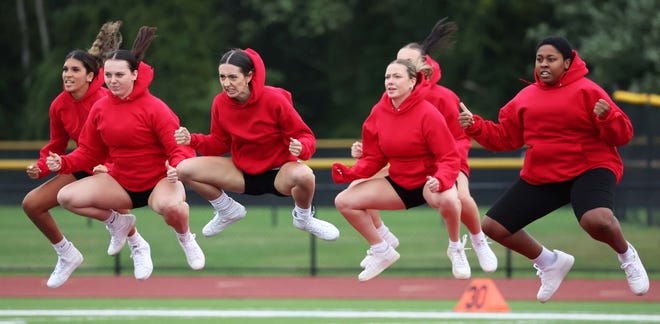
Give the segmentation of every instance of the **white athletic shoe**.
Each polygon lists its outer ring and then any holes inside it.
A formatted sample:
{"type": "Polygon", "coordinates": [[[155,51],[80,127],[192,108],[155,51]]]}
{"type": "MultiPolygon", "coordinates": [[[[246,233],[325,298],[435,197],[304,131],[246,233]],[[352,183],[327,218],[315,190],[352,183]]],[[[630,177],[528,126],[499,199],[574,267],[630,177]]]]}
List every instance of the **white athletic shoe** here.
{"type": "Polygon", "coordinates": [[[339,230],[332,224],[328,222],[315,218],[314,217],[315,210],[314,212],[313,208],[311,214],[307,219],[302,219],[296,216],[295,210],[292,211],[293,219],[293,225],[297,228],[301,230],[306,231],[325,241],[333,241],[337,240],[340,234],[339,230]]]}
{"type": "Polygon", "coordinates": [[[496,256],[489,246],[490,242],[487,241],[485,237],[480,240],[476,241],[472,239],[472,245],[475,252],[478,258],[480,266],[484,272],[489,273],[495,272],[497,268],[498,264],[498,260],[496,256]]]}
{"type": "Polygon", "coordinates": [[[84,260],[83,256],[75,246],[71,242],[69,246],[64,252],[58,253],[58,260],[54,269],[47,282],[47,286],[50,288],[57,288],[66,282],[75,269],[77,269],[84,260]]]}
{"type": "Polygon", "coordinates": [[[112,213],[115,218],[112,224],[106,225],[107,230],[111,233],[111,238],[107,253],[111,256],[117,255],[122,249],[126,242],[127,237],[129,232],[134,226],[136,221],[136,217],[131,214],[127,214],[123,215],[113,210],[112,213]]]}
{"type": "Polygon", "coordinates": [[[629,248],[633,250],[634,254],[632,257],[632,261],[621,264],[621,268],[625,271],[627,280],[631,291],[636,295],[640,296],[646,294],[649,289],[649,281],[647,273],[643,265],[639,256],[633,246],[629,244],[629,248]]]}
{"type": "Polygon", "coordinates": [[[464,235],[462,239],[458,242],[462,244],[458,248],[454,248],[448,247],[447,251],[447,255],[452,263],[452,272],[455,278],[460,279],[469,279],[471,276],[471,269],[468,262],[465,252],[465,247],[467,240],[467,235],[464,235]]]}
{"type": "Polygon", "coordinates": [[[220,214],[216,211],[213,218],[203,227],[202,232],[205,237],[210,237],[216,235],[222,231],[230,225],[241,220],[246,216],[247,212],[246,208],[238,202],[234,201],[234,206],[231,212],[227,214],[220,214]]]}
{"type": "Polygon", "coordinates": [[[396,250],[389,245],[387,249],[384,253],[375,253],[369,249],[367,253],[371,252],[371,254],[367,259],[364,269],[358,276],[359,281],[366,281],[371,279],[377,276],[394,263],[400,258],[400,254],[396,250]]]}
{"type": "Polygon", "coordinates": [[[542,303],[544,303],[550,299],[560,286],[563,280],[574,264],[574,258],[573,256],[558,250],[553,250],[556,256],[556,260],[552,265],[547,268],[542,270],[535,263],[533,267],[537,269],[537,274],[541,280],[541,286],[537,294],[537,300],[542,303]]]}
{"type": "Polygon", "coordinates": [[[150,246],[148,242],[141,237],[140,240],[135,244],[129,244],[129,246],[134,265],[134,275],[137,280],[145,280],[149,278],[152,273],[153,269],[153,265],[150,250],[150,246]]]}
{"type": "Polygon", "coordinates": [[[196,235],[191,233],[188,237],[183,239],[179,238],[179,242],[185,254],[188,263],[190,267],[194,270],[200,270],[204,268],[205,264],[205,256],[203,252],[198,244],[195,239],[196,235]]]}

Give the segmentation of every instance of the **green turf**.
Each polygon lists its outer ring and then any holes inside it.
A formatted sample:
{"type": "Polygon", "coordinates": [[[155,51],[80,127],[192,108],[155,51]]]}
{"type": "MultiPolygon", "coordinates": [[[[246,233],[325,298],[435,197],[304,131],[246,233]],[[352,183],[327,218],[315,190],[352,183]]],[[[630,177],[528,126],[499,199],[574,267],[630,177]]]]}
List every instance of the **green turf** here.
{"type": "MultiPolygon", "coordinates": [[[[317,217],[335,223],[342,233],[337,242],[314,240],[315,260],[312,259],[312,240],[309,234],[296,229],[291,224],[290,206],[286,205],[276,209],[248,206],[248,217],[230,227],[224,232],[210,239],[201,236],[201,229],[211,216],[211,208],[206,206],[192,206],[190,221],[191,227],[207,257],[206,268],[198,273],[190,270],[172,229],[163,222],[162,218],[147,208],[136,209],[137,225],[142,236],[151,243],[155,275],[171,274],[200,275],[308,275],[312,273],[311,264],[315,265],[317,275],[358,275],[358,265],[369,246],[335,209],[328,207],[318,208],[317,217]]],[[[422,276],[451,277],[450,263],[445,253],[447,246],[447,232],[437,212],[427,207],[419,207],[405,211],[382,212],[383,218],[390,228],[400,239],[401,245],[398,249],[402,256],[398,262],[381,275],[385,276],[422,276]]],[[[570,278],[623,278],[616,256],[609,247],[592,239],[579,227],[570,209],[563,209],[542,219],[528,227],[529,232],[549,248],[563,250],[574,255],[577,259],[570,278]]],[[[56,261],[56,256],[49,243],[24,214],[19,206],[0,206],[0,245],[9,248],[0,254],[0,274],[31,274],[48,275],[56,261]]],[[[112,274],[118,259],[124,274],[132,275],[132,262],[126,247],[117,260],[106,254],[109,235],[101,222],[74,215],[58,207],[53,211],[54,217],[69,240],[73,241],[85,256],[84,264],[76,271],[76,275],[95,274],[112,274]]],[[[642,258],[651,278],[660,279],[660,228],[627,223],[622,223],[626,238],[634,244],[642,258]]],[[[535,272],[528,260],[514,253],[510,260],[513,277],[535,277],[535,272]]],[[[494,242],[492,246],[499,258],[500,268],[496,273],[486,275],[493,278],[506,276],[507,254],[505,248],[494,242]]],[[[473,276],[483,276],[473,252],[468,250],[467,254],[473,270],[473,276]]],[[[462,233],[468,233],[463,226],[462,233]]]]}
{"type": "Polygon", "coordinates": [[[143,315],[125,316],[95,314],[83,316],[3,316],[2,310],[131,310],[136,311],[145,310],[194,312],[195,311],[239,311],[253,313],[268,311],[357,312],[400,312],[422,314],[429,312],[451,313],[456,301],[438,300],[336,300],[332,299],[316,300],[265,300],[243,299],[52,299],[0,299],[0,322],[5,321],[13,323],[50,323],[54,322],[95,323],[115,323],[119,322],[140,323],[333,323],[583,323],[604,322],[589,320],[570,320],[571,314],[611,316],[613,322],[617,322],[613,317],[619,315],[636,316],[645,315],[654,317],[649,320],[635,322],[640,323],[660,322],[660,309],[653,303],[632,303],[550,302],[546,304],[516,301],[508,302],[512,312],[503,315],[549,314],[563,316],[562,320],[540,319],[531,320],[462,318],[460,313],[453,319],[420,319],[401,317],[388,318],[384,317],[356,318],[335,316],[331,313],[325,317],[272,317],[256,318],[248,316],[226,317],[187,317],[183,316],[153,317],[143,315]]]}

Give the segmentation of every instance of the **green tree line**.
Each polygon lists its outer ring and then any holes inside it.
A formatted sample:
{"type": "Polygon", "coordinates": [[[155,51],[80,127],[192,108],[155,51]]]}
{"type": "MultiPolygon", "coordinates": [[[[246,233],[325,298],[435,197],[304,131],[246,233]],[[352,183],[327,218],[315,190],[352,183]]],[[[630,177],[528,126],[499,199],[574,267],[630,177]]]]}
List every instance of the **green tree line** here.
{"type": "Polygon", "coordinates": [[[458,1],[419,0],[245,0],[241,1],[185,0],[126,0],[104,1],[65,0],[16,0],[0,2],[0,40],[2,44],[0,72],[0,140],[43,140],[48,138],[48,109],[51,101],[61,90],[61,68],[64,56],[72,49],[88,49],[103,22],[122,19],[123,48],[129,49],[140,25],[158,26],[157,36],[144,60],[156,69],[151,92],[165,101],[179,116],[183,125],[195,132],[208,132],[211,100],[221,89],[217,79],[217,63],[222,53],[231,48],[253,48],[261,54],[266,64],[268,84],[286,88],[293,93],[294,105],[319,138],[357,138],[364,119],[383,91],[383,72],[401,46],[413,41],[421,41],[439,18],[448,17],[458,25],[453,47],[432,54],[442,67],[442,84],[454,90],[471,109],[489,118],[496,118],[498,109],[526,84],[519,79],[533,80],[534,46],[540,38],[551,35],[566,36],[589,64],[591,78],[608,90],[620,89],[637,92],[660,93],[660,0],[585,0],[573,2],[550,0],[480,0],[458,1]]]}

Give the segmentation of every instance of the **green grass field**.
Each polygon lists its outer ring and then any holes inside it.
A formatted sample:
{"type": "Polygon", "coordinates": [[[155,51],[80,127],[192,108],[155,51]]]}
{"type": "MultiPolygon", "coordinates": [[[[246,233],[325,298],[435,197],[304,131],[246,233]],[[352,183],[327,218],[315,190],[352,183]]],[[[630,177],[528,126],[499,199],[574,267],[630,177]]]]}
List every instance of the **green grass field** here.
{"type": "MultiPolygon", "coordinates": [[[[318,208],[317,217],[335,223],[342,233],[337,242],[312,241],[310,235],[293,227],[291,223],[290,207],[285,206],[275,209],[248,206],[248,217],[213,238],[204,238],[200,230],[211,217],[211,207],[193,205],[190,218],[191,230],[197,234],[197,240],[207,256],[206,268],[198,273],[190,270],[172,229],[166,225],[160,217],[147,208],[136,209],[137,225],[142,236],[151,243],[155,274],[210,275],[261,275],[309,275],[311,264],[315,264],[317,275],[356,275],[368,245],[334,208],[318,208]]],[[[450,263],[446,256],[447,234],[444,225],[436,211],[425,206],[406,211],[382,212],[384,220],[401,241],[401,259],[382,275],[451,277],[450,263]]],[[[562,209],[531,225],[528,230],[549,248],[562,250],[574,254],[576,261],[571,278],[623,278],[616,256],[609,247],[590,238],[579,226],[569,209],[562,209]]],[[[0,256],[0,274],[31,274],[49,275],[57,259],[50,244],[23,213],[19,206],[2,206],[0,210],[0,245],[12,247],[0,256]]],[[[53,211],[54,216],[67,238],[72,241],[85,256],[85,261],[75,275],[96,274],[112,274],[117,260],[125,272],[132,273],[132,264],[127,247],[116,260],[106,254],[109,235],[101,222],[72,214],[65,210],[58,208],[53,211]]],[[[651,278],[660,279],[660,228],[626,223],[622,223],[626,238],[634,244],[642,258],[651,278]]],[[[535,272],[528,260],[514,253],[509,258],[513,277],[535,277],[535,272]]],[[[500,244],[493,243],[492,247],[500,260],[500,267],[496,273],[487,275],[493,278],[506,276],[507,252],[500,244]]],[[[473,276],[484,275],[479,268],[475,254],[468,250],[467,255],[473,269],[473,276]]],[[[468,233],[464,226],[461,233],[468,233]]]]}
{"type": "MultiPolygon", "coordinates": [[[[0,299],[0,323],[49,323],[60,322],[83,323],[275,323],[583,323],[587,322],[634,323],[660,323],[660,307],[655,303],[634,302],[626,303],[600,302],[552,302],[541,304],[535,301],[508,301],[512,313],[488,314],[451,312],[458,300],[351,300],[193,299],[74,299],[23,298],[19,299],[0,299]]],[[[275,209],[248,206],[248,217],[216,237],[204,239],[200,230],[211,216],[211,207],[194,206],[191,211],[191,227],[207,257],[207,267],[197,273],[189,269],[172,230],[160,218],[147,208],[136,209],[139,231],[151,244],[155,269],[153,274],[208,275],[310,275],[312,241],[309,235],[292,227],[289,206],[275,209]]],[[[388,225],[401,240],[401,259],[381,276],[424,276],[451,277],[450,264],[446,257],[447,235],[439,215],[429,208],[418,208],[407,211],[384,212],[383,217],[388,225]]],[[[576,262],[571,278],[624,278],[614,254],[608,247],[589,238],[579,227],[570,210],[561,210],[530,226],[529,231],[550,248],[560,249],[575,254],[576,262]]],[[[0,256],[0,275],[49,275],[56,261],[56,255],[47,241],[22,212],[19,206],[0,206],[0,243],[7,248],[0,256]]],[[[357,275],[359,263],[368,245],[333,208],[318,208],[317,217],[336,223],[342,234],[337,242],[314,241],[318,275],[357,275]]],[[[108,233],[102,224],[56,208],[53,213],[64,233],[85,254],[85,262],[73,275],[112,274],[116,259],[106,255],[108,233]]],[[[660,277],[659,228],[623,223],[624,233],[635,244],[653,280],[660,277]]],[[[535,272],[527,260],[514,254],[511,258],[513,277],[535,277],[535,272]]],[[[506,250],[494,243],[493,248],[500,259],[501,269],[488,277],[505,277],[506,250]]],[[[127,276],[132,272],[131,261],[126,250],[118,258],[127,276]]],[[[475,276],[481,276],[474,254],[467,251],[475,276]]]]}
{"type": "Polygon", "coordinates": [[[0,299],[0,323],[53,323],[58,322],[81,323],[232,323],[440,323],[649,323],[660,323],[660,309],[657,304],[643,303],[632,303],[550,302],[546,304],[516,301],[508,303],[511,308],[510,313],[452,313],[456,301],[400,300],[290,300],[216,299],[123,299],[0,299]]]}

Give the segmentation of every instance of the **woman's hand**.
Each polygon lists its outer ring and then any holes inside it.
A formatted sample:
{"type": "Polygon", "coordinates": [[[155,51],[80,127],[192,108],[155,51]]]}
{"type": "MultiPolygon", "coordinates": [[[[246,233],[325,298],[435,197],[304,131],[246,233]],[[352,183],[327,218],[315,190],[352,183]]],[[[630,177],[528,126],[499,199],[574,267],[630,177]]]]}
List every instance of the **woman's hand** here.
{"type": "Polygon", "coordinates": [[[178,180],[178,174],[176,168],[172,167],[166,159],[165,163],[167,170],[167,178],[168,182],[172,183],[176,183],[178,180]]]}
{"type": "Polygon", "coordinates": [[[427,176],[427,180],[426,183],[428,186],[429,190],[433,193],[438,192],[439,188],[439,180],[436,178],[431,176],[427,176]]]}
{"type": "Polygon", "coordinates": [[[36,165],[38,164],[32,164],[27,167],[26,172],[29,178],[32,179],[38,179],[41,172],[40,168],[36,165]]]}
{"type": "Polygon", "coordinates": [[[302,151],[303,147],[301,142],[294,138],[290,138],[289,149],[290,153],[296,157],[300,155],[302,151]]]}
{"type": "Polygon", "coordinates": [[[180,127],[179,129],[175,130],[174,135],[175,141],[176,139],[177,144],[182,145],[189,145],[191,140],[191,136],[189,131],[184,127],[180,127]]]}
{"type": "Polygon", "coordinates": [[[461,101],[460,105],[461,111],[458,118],[459,119],[459,123],[462,128],[466,128],[473,125],[474,123],[473,115],[463,103],[461,101]]]}
{"type": "Polygon", "coordinates": [[[605,117],[610,110],[610,106],[608,102],[607,101],[603,99],[599,99],[596,103],[593,110],[596,115],[600,118],[601,118],[605,117]]]}
{"type": "Polygon", "coordinates": [[[362,147],[363,149],[362,143],[358,141],[357,141],[353,143],[351,147],[351,156],[356,159],[360,158],[362,156],[363,152],[362,147]]]}
{"type": "Polygon", "coordinates": [[[62,163],[61,157],[57,154],[55,153],[49,152],[49,156],[46,159],[46,163],[50,171],[55,172],[59,171],[61,169],[62,163]]]}

